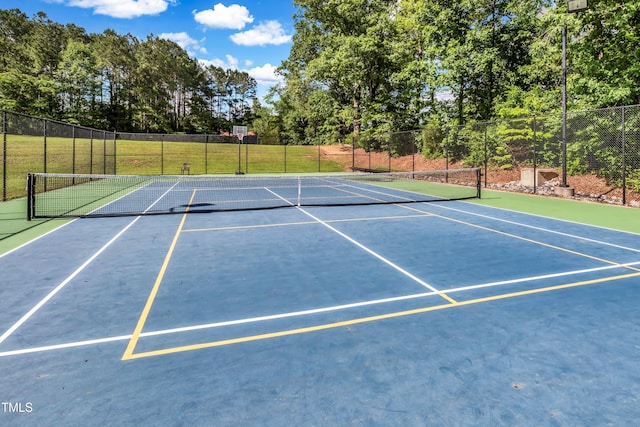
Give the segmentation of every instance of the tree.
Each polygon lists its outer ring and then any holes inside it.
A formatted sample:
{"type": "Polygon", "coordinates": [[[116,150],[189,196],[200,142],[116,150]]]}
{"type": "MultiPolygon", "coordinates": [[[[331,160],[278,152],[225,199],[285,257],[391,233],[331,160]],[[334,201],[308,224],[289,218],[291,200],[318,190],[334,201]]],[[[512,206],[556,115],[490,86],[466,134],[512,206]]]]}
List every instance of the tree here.
{"type": "Polygon", "coordinates": [[[256,89],[257,83],[248,73],[236,70],[227,70],[223,90],[226,96],[225,100],[228,110],[228,121],[231,123],[244,123],[250,119],[250,107],[252,102],[256,97],[256,89]]]}
{"type": "Polygon", "coordinates": [[[29,36],[33,30],[34,25],[25,14],[18,9],[13,9],[9,10],[0,10],[0,73],[9,72],[14,72],[22,74],[28,74],[29,70],[28,66],[29,62],[26,51],[29,36]]]}
{"type": "Polygon", "coordinates": [[[640,62],[638,58],[638,47],[640,43],[640,1],[613,2],[604,0],[589,0],[589,10],[571,15],[569,34],[571,38],[570,51],[571,67],[574,73],[573,80],[572,95],[580,99],[579,104],[582,108],[589,107],[603,107],[636,104],[640,103],[640,88],[637,83],[640,79],[640,62]]]}
{"type": "Polygon", "coordinates": [[[133,89],[135,82],[134,77],[137,66],[135,52],[139,43],[137,39],[129,34],[121,36],[111,30],[107,30],[102,34],[94,35],[92,45],[93,49],[98,51],[100,55],[95,55],[97,65],[101,71],[101,89],[100,98],[101,102],[99,108],[105,128],[126,131],[133,130],[133,118],[135,107],[135,94],[133,89]]]}
{"type": "Polygon", "coordinates": [[[340,107],[339,116],[350,115],[353,134],[359,134],[363,126],[376,126],[377,122],[384,121],[388,112],[384,100],[392,90],[390,77],[397,68],[392,61],[391,51],[393,47],[391,40],[395,37],[392,15],[396,0],[337,0],[328,2],[317,0],[297,0],[293,3],[300,7],[296,20],[297,31],[289,60],[283,64],[282,71],[290,76],[289,83],[294,78],[303,79],[302,85],[316,86],[327,91],[340,107]]]}
{"type": "Polygon", "coordinates": [[[60,88],[60,102],[64,117],[68,121],[78,123],[90,123],[96,106],[96,101],[100,93],[99,77],[100,73],[94,55],[94,51],[88,44],[74,40],[70,40],[62,53],[58,69],[54,74],[56,81],[60,88]]]}

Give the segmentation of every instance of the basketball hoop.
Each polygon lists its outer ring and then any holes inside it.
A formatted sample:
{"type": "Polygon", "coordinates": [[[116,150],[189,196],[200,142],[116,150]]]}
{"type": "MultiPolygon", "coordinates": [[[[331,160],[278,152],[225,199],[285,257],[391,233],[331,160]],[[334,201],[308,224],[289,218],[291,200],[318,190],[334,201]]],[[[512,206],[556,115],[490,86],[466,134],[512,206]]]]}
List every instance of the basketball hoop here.
{"type": "Polygon", "coordinates": [[[582,11],[588,9],[588,5],[587,0],[568,0],[568,12],[570,13],[574,13],[582,11]]]}
{"type": "Polygon", "coordinates": [[[244,136],[246,136],[248,132],[247,126],[233,126],[233,135],[235,135],[238,139],[241,144],[243,141],[244,136]]]}

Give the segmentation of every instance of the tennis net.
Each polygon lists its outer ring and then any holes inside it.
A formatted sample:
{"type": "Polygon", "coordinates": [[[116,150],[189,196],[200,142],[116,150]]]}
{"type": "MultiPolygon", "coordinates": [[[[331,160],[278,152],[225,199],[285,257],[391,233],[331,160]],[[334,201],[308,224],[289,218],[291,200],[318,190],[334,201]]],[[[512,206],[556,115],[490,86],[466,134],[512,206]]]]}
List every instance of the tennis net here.
{"type": "Polygon", "coordinates": [[[162,214],[172,213],[230,211],[264,209],[301,206],[335,206],[425,202],[479,198],[481,194],[481,174],[479,168],[436,171],[376,173],[356,173],[300,175],[217,175],[139,176],[33,173],[28,175],[28,218],[89,217],[162,214]]]}

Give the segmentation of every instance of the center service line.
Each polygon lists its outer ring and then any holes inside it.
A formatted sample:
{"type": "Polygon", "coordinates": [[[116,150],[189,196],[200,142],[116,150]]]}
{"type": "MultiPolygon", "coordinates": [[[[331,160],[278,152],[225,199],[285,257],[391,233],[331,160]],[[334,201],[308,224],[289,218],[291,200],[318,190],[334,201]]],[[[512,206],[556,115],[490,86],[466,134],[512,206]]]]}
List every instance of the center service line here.
{"type": "Polygon", "coordinates": [[[326,222],[321,220],[299,206],[297,206],[285,198],[279,195],[268,188],[264,189],[293,206],[296,206],[297,209],[314,220],[323,225],[347,240],[362,249],[376,258],[400,272],[423,286],[437,294],[452,304],[456,304],[458,302],[451,298],[443,292],[435,288],[419,278],[377,253],[345,234],[330,225],[326,222]]]}
{"type": "Polygon", "coordinates": [[[430,290],[436,293],[449,302],[453,304],[457,304],[457,301],[451,298],[446,294],[444,292],[440,291],[427,283],[391,261],[360,243],[342,232],[303,209],[298,207],[299,210],[319,223],[323,225],[347,240],[365,251],[381,261],[388,265],[430,290]]]}

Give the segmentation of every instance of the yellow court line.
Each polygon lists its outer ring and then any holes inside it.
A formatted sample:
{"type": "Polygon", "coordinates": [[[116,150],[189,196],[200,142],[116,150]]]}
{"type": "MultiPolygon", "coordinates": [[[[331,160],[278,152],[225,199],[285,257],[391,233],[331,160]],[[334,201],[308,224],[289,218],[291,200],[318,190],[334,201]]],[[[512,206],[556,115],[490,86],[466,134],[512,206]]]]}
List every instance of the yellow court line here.
{"type": "Polygon", "coordinates": [[[450,308],[473,305],[488,302],[572,288],[631,278],[640,276],[640,272],[583,281],[535,289],[521,291],[480,298],[448,304],[439,305],[355,319],[288,330],[204,343],[176,347],[127,355],[122,360],[129,360],[164,355],[249,342],[295,335],[326,330],[383,320],[436,311],[450,308]]]}
{"type": "Polygon", "coordinates": [[[453,305],[458,304],[458,301],[452,298],[447,294],[443,292],[439,292],[437,295],[448,301],[453,305]]]}
{"type": "Polygon", "coordinates": [[[127,360],[131,357],[141,334],[154,301],[167,268],[187,217],[189,207],[192,203],[197,190],[194,189],[184,214],[174,236],[173,240],[169,248],[155,282],[153,287],[148,297],[147,301],[139,318],[136,326],[121,360],[127,360]]]}
{"type": "MultiPolygon", "coordinates": [[[[437,214],[431,214],[435,217],[454,222],[480,229],[502,235],[546,247],[594,260],[634,271],[640,271],[640,268],[637,268],[617,262],[601,258],[580,252],[554,245],[535,240],[509,233],[487,227],[472,223],[437,214]]],[[[411,210],[419,212],[424,212],[418,209],[402,205],[398,205],[398,206],[411,210]]]]}

